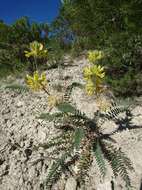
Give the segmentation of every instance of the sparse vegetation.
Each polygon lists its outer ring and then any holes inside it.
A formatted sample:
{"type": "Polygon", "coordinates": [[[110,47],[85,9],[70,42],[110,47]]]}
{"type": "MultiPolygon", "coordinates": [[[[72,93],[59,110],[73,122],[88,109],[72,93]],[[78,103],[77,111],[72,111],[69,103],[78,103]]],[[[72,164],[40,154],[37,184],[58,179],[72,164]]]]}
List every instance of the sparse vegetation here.
{"type": "Polygon", "coordinates": [[[60,9],[58,17],[53,22],[50,26],[44,23],[40,24],[31,21],[26,16],[18,20],[13,25],[8,25],[1,21],[0,24],[0,77],[4,77],[18,72],[27,73],[24,85],[16,84],[9,84],[4,88],[17,91],[19,93],[33,91],[43,91],[47,95],[48,111],[40,114],[36,119],[52,122],[56,133],[47,142],[37,144],[32,151],[37,151],[42,147],[52,159],[46,176],[42,184],[44,189],[51,189],[63,174],[68,177],[72,175],[77,182],[77,186],[83,188],[89,175],[89,172],[93,162],[95,160],[103,180],[106,176],[108,167],[111,168],[113,177],[120,176],[125,183],[125,188],[130,190],[134,187],[128,174],[134,170],[132,163],[123,150],[123,147],[119,147],[117,142],[114,136],[127,129],[133,129],[137,127],[132,122],[132,113],[130,108],[119,105],[114,97],[119,96],[125,97],[136,95],[141,95],[140,87],[142,83],[142,39],[140,21],[142,2],[134,0],[126,1],[107,1],[97,0],[93,2],[89,0],[63,0],[60,9]],[[85,51],[85,59],[89,62],[82,70],[82,83],[75,82],[71,83],[70,76],[65,76],[61,83],[56,84],[47,80],[46,71],[54,68],[58,68],[58,72],[64,69],[64,58],[66,54],[78,56],[85,51]],[[78,109],[72,98],[72,91],[79,88],[83,90],[85,97],[90,96],[96,103],[97,111],[93,111],[93,117],[89,116],[82,109],[78,109]],[[108,121],[112,123],[117,127],[110,132],[106,133],[102,130],[103,125],[108,121]],[[111,89],[115,95],[109,97],[107,93],[111,89]],[[123,117],[119,117],[122,113],[123,117]],[[55,108],[54,112],[51,111],[55,108]]]}
{"type": "MultiPolygon", "coordinates": [[[[113,102],[109,104],[103,104],[99,105],[99,110],[94,113],[94,118],[90,118],[84,113],[76,108],[71,102],[70,96],[73,88],[82,86],[81,84],[75,83],[65,88],[64,96],[60,97],[50,93],[47,86],[46,77],[44,73],[40,77],[37,71],[35,71],[33,77],[27,76],[26,82],[29,87],[33,90],[43,90],[49,96],[48,99],[49,107],[51,108],[48,113],[42,113],[39,117],[39,119],[43,119],[50,122],[54,122],[54,127],[61,131],[47,143],[41,144],[35,149],[42,147],[46,150],[50,150],[51,147],[53,152],[50,152],[50,156],[52,156],[53,163],[50,168],[46,179],[43,185],[49,190],[55,182],[60,178],[61,174],[67,170],[71,175],[75,176],[78,185],[81,186],[85,183],[85,180],[94,158],[95,158],[101,173],[104,178],[106,171],[106,166],[105,162],[107,160],[111,167],[115,177],[120,175],[126,184],[126,188],[131,188],[131,183],[128,172],[133,169],[131,162],[126,156],[124,152],[120,148],[118,149],[115,139],[111,136],[118,132],[122,130],[121,121],[117,116],[121,113],[126,112],[126,116],[129,111],[125,108],[116,106],[113,102]],[[119,123],[117,130],[107,134],[102,133],[101,127],[106,120],[113,120],[117,124],[119,123]],[[54,106],[58,108],[59,112],[55,113],[49,113],[54,106]],[[71,168],[72,165],[77,168],[77,171],[72,171],[71,168]]],[[[101,51],[96,51],[94,52],[89,52],[88,56],[91,66],[86,67],[84,71],[84,77],[87,82],[91,80],[92,84],[91,88],[87,89],[87,93],[90,95],[96,94],[101,102],[102,100],[98,97],[104,92],[103,87],[102,79],[104,79],[105,73],[104,69],[98,64],[98,60],[102,59],[103,55],[101,51]]]]}

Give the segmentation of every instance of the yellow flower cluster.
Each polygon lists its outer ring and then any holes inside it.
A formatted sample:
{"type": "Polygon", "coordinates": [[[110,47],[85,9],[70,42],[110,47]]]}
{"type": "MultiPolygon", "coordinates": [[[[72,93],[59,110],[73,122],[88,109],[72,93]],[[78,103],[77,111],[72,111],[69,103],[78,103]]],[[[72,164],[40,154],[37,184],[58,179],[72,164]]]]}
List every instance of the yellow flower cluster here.
{"type": "Polygon", "coordinates": [[[92,65],[94,66],[86,67],[84,69],[84,78],[86,81],[87,82],[86,87],[86,91],[88,95],[93,95],[95,93],[97,94],[102,92],[103,89],[102,82],[105,76],[104,67],[102,67],[99,65],[92,65]]]}
{"type": "Polygon", "coordinates": [[[35,71],[33,75],[34,76],[27,75],[26,78],[26,82],[29,87],[30,88],[35,91],[38,91],[43,89],[47,84],[46,74],[44,73],[43,72],[40,76],[38,72],[39,71],[35,71]]]}
{"type": "Polygon", "coordinates": [[[84,70],[84,77],[86,80],[90,79],[94,76],[96,76],[100,78],[104,78],[105,76],[104,67],[102,67],[99,65],[94,65],[90,67],[85,67],[84,70]]]}
{"type": "Polygon", "coordinates": [[[28,51],[24,51],[25,53],[25,55],[27,58],[32,57],[38,58],[47,57],[48,53],[48,52],[45,48],[44,50],[43,44],[40,43],[36,41],[35,41],[31,43],[30,44],[30,50],[28,51]]]}
{"type": "Polygon", "coordinates": [[[104,56],[103,52],[98,50],[93,50],[95,51],[89,51],[88,54],[88,59],[90,63],[94,63],[99,60],[103,58],[104,56]]]}

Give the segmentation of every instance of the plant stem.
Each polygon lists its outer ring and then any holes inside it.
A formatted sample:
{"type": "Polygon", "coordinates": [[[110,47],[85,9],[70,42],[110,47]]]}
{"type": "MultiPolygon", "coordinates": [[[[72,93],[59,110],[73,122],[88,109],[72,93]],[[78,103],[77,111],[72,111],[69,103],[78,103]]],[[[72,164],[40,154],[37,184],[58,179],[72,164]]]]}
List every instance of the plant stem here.
{"type": "Polygon", "coordinates": [[[50,96],[50,94],[47,90],[45,86],[46,85],[44,85],[41,83],[40,83],[45,93],[50,96]]]}
{"type": "Polygon", "coordinates": [[[35,67],[36,71],[38,69],[37,66],[37,57],[34,56],[35,67]]]}

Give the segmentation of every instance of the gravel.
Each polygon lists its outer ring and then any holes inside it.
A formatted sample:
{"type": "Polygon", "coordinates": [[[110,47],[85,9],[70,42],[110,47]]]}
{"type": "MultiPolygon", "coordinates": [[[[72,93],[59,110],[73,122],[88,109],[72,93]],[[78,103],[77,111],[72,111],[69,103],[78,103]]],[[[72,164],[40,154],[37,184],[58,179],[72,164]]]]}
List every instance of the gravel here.
{"type": "MultiPolygon", "coordinates": [[[[42,149],[35,150],[34,147],[49,140],[56,132],[52,123],[47,122],[37,119],[38,114],[49,111],[47,95],[43,93],[31,93],[33,92],[22,93],[14,92],[7,89],[1,88],[0,93],[0,166],[0,190],[38,190],[42,187],[48,173],[48,168],[53,161],[49,158],[49,154],[42,149]],[[46,160],[42,158],[46,156],[46,160]]],[[[135,171],[136,172],[130,173],[130,177],[135,190],[139,190],[142,177],[142,130],[140,128],[133,130],[126,130],[122,133],[118,134],[114,136],[119,145],[132,161],[135,171]]],[[[78,61],[75,60],[72,66],[67,66],[62,70],[55,69],[47,71],[47,77],[50,81],[50,84],[68,84],[72,82],[79,82],[84,83],[82,76],[82,69],[88,63],[84,58],[78,61]],[[66,81],[65,78],[69,78],[66,81]]],[[[86,184],[86,190],[92,190],[111,189],[111,180],[114,181],[115,190],[126,190],[121,179],[113,180],[110,168],[104,181],[102,180],[95,162],[95,160],[89,174],[89,178],[86,184]]],[[[72,98],[77,107],[86,113],[88,116],[93,117],[93,113],[97,110],[97,107],[94,96],[92,100],[86,96],[83,90],[75,89],[72,94],[72,98]]],[[[54,190],[71,189],[75,189],[76,183],[74,179],[70,178],[66,181],[63,175],[61,179],[52,189],[54,190]]],[[[142,97],[137,98],[138,105],[133,105],[133,122],[135,125],[142,126],[142,103],[138,100],[142,97]]],[[[105,131],[110,130],[113,125],[108,122],[104,128],[105,131]]],[[[2,83],[3,87],[6,84],[2,83]]]]}

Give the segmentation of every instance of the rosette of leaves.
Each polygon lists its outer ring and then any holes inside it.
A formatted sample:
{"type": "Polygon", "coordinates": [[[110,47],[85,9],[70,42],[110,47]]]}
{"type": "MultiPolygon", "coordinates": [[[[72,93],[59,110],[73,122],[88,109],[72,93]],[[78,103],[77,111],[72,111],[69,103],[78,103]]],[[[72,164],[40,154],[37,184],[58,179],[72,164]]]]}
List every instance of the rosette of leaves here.
{"type": "MultiPolygon", "coordinates": [[[[60,178],[62,173],[68,171],[68,175],[73,175],[76,179],[79,186],[84,185],[89,170],[92,164],[94,157],[98,166],[103,177],[106,175],[106,171],[107,169],[106,164],[106,160],[110,165],[114,175],[116,178],[119,174],[125,182],[127,188],[131,187],[131,182],[128,173],[129,171],[133,170],[131,162],[120,148],[119,150],[116,142],[113,138],[113,134],[117,133],[122,130],[122,126],[109,134],[103,134],[101,130],[101,125],[107,120],[113,120],[116,124],[121,123],[118,117],[119,113],[127,111],[122,107],[114,105],[110,107],[108,111],[102,113],[99,111],[94,114],[94,118],[90,118],[84,113],[76,108],[76,107],[69,103],[69,100],[66,96],[66,101],[63,102],[57,105],[58,111],[57,113],[42,113],[39,118],[46,120],[50,122],[54,122],[54,127],[61,131],[53,137],[48,143],[42,144],[35,148],[44,147],[45,151],[49,151],[49,155],[52,156],[53,161],[51,166],[49,169],[48,174],[45,180],[44,184],[47,189],[50,189],[55,182],[60,178]],[[74,167],[77,170],[73,170],[74,167]]],[[[71,88],[67,89],[71,91],[71,88]]]]}

